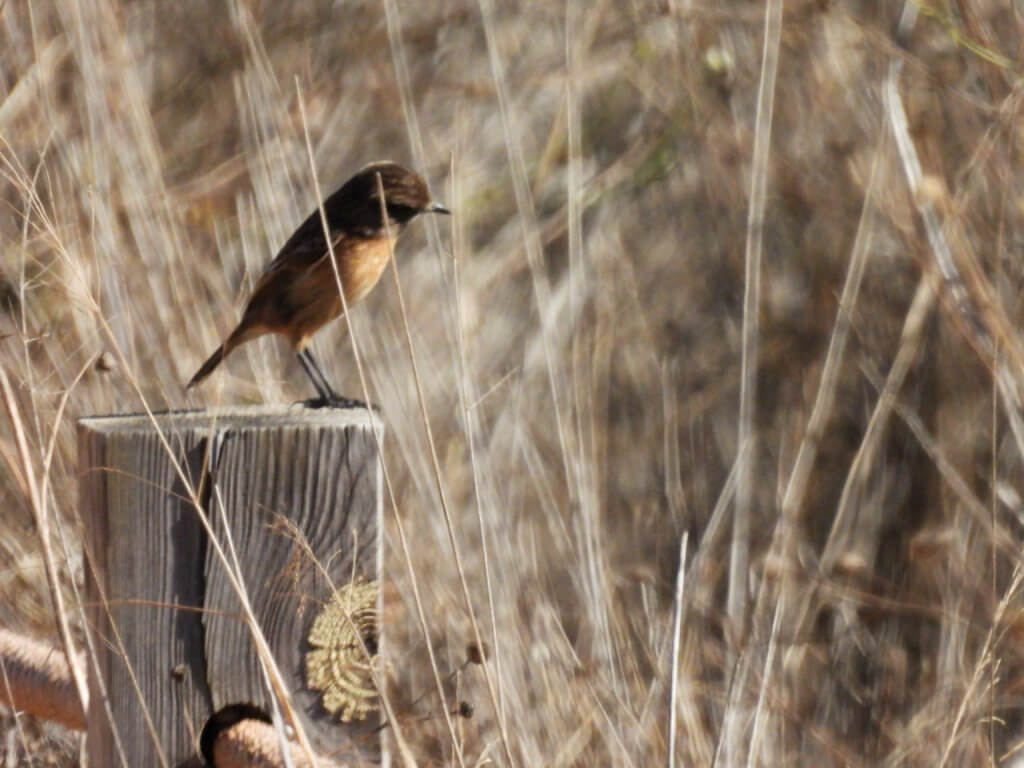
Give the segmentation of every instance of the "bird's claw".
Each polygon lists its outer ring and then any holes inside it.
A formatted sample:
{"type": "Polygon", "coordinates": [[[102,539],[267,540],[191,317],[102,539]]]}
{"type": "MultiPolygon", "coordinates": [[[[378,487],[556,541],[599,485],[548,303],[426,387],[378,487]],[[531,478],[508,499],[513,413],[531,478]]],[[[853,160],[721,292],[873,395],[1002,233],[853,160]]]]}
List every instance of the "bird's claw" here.
{"type": "Polygon", "coordinates": [[[340,409],[367,408],[366,404],[360,400],[344,397],[336,394],[332,394],[309,399],[301,402],[305,407],[313,409],[329,408],[340,409]]]}

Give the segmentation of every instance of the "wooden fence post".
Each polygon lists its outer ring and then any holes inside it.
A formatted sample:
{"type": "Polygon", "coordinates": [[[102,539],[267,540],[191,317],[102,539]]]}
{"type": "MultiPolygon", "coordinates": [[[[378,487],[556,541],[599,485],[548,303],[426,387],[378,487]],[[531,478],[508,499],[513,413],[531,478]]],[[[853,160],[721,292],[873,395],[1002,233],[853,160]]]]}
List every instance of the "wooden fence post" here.
{"type": "Polygon", "coordinates": [[[196,495],[227,558],[236,557],[250,602],[314,749],[337,760],[384,761],[378,727],[381,722],[365,657],[345,632],[357,625],[364,645],[376,650],[381,540],[381,469],[373,429],[383,430],[379,417],[364,409],[339,410],[276,406],[140,415],[85,418],[79,424],[81,510],[84,517],[89,631],[99,652],[99,673],[91,669],[88,732],[90,765],[119,765],[121,749],[129,765],[197,765],[200,734],[212,713],[243,704],[271,713],[271,699],[237,593],[196,509],[196,495]],[[318,619],[325,608],[349,596],[343,619],[318,619]],[[113,718],[101,704],[105,688],[113,718]],[[334,637],[343,648],[327,648],[334,637]]]}

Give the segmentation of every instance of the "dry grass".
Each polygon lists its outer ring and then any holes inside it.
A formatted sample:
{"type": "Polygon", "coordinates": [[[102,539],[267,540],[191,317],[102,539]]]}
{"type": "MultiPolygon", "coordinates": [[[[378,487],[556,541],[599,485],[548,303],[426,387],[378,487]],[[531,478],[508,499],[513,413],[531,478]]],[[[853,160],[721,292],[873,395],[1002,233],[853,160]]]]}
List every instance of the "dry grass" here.
{"type": "MultiPolygon", "coordinates": [[[[926,4],[902,48],[893,37],[902,2],[785,2],[769,123],[758,109],[768,3],[600,0],[563,4],[458,0],[313,3],[6,2],[0,10],[0,359],[12,383],[39,481],[43,476],[65,591],[81,577],[74,420],[87,414],[203,403],[295,400],[310,394],[286,348],[268,340],[245,347],[189,402],[180,386],[237,317],[241,295],[316,199],[303,132],[325,193],[370,159],[389,157],[420,168],[456,217],[419,222],[400,244],[398,263],[419,387],[391,275],[351,317],[370,392],[390,425],[385,448],[398,513],[388,512],[390,692],[421,764],[650,765],[668,763],[670,674],[675,663],[676,764],[977,765],[1006,762],[1022,745],[1024,475],[1011,419],[1018,418],[1023,214],[1017,69],[1024,19],[1004,0],[926,4]],[[427,654],[428,639],[443,677],[461,666],[475,634],[465,596],[491,649],[490,681],[472,664],[445,685],[447,708],[471,701],[475,717],[446,724],[427,654]],[[894,105],[884,94],[893,61],[901,62],[895,90],[924,177],[916,181],[893,134],[894,105]],[[690,535],[683,593],[675,598],[682,535],[690,535]],[[750,211],[765,172],[763,229],[750,211]],[[412,606],[415,584],[426,608],[427,638],[412,606]],[[760,291],[746,313],[747,277],[760,273],[760,291]],[[954,274],[935,259],[946,242],[954,274]]],[[[5,627],[57,641],[25,472],[7,419],[0,433],[0,612],[5,627]]],[[[3,714],[5,764],[77,764],[75,740],[57,729],[3,714]]],[[[361,391],[344,322],[318,337],[317,350],[347,394],[361,391]]]]}

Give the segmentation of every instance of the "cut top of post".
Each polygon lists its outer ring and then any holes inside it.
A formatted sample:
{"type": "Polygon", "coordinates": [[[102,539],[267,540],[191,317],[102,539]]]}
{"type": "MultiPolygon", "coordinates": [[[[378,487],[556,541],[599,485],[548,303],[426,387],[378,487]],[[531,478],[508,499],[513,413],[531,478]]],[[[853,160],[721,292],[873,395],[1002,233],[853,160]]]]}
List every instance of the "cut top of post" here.
{"type": "Polygon", "coordinates": [[[105,434],[149,431],[155,428],[197,429],[222,427],[231,429],[329,426],[334,427],[368,427],[380,429],[384,426],[379,415],[367,408],[311,408],[296,404],[289,405],[229,406],[207,409],[187,409],[146,413],[100,415],[80,419],[79,424],[84,429],[105,434]]]}

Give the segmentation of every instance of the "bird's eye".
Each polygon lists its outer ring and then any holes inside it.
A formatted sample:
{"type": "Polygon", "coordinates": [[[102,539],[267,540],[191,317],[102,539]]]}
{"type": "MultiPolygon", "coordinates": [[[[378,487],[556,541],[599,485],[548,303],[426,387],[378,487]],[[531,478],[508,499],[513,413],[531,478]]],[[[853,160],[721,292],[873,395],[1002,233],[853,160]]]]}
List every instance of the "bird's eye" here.
{"type": "Polygon", "coordinates": [[[387,207],[389,217],[397,221],[402,222],[408,221],[415,216],[417,212],[415,208],[403,204],[388,202],[387,207]]]}

